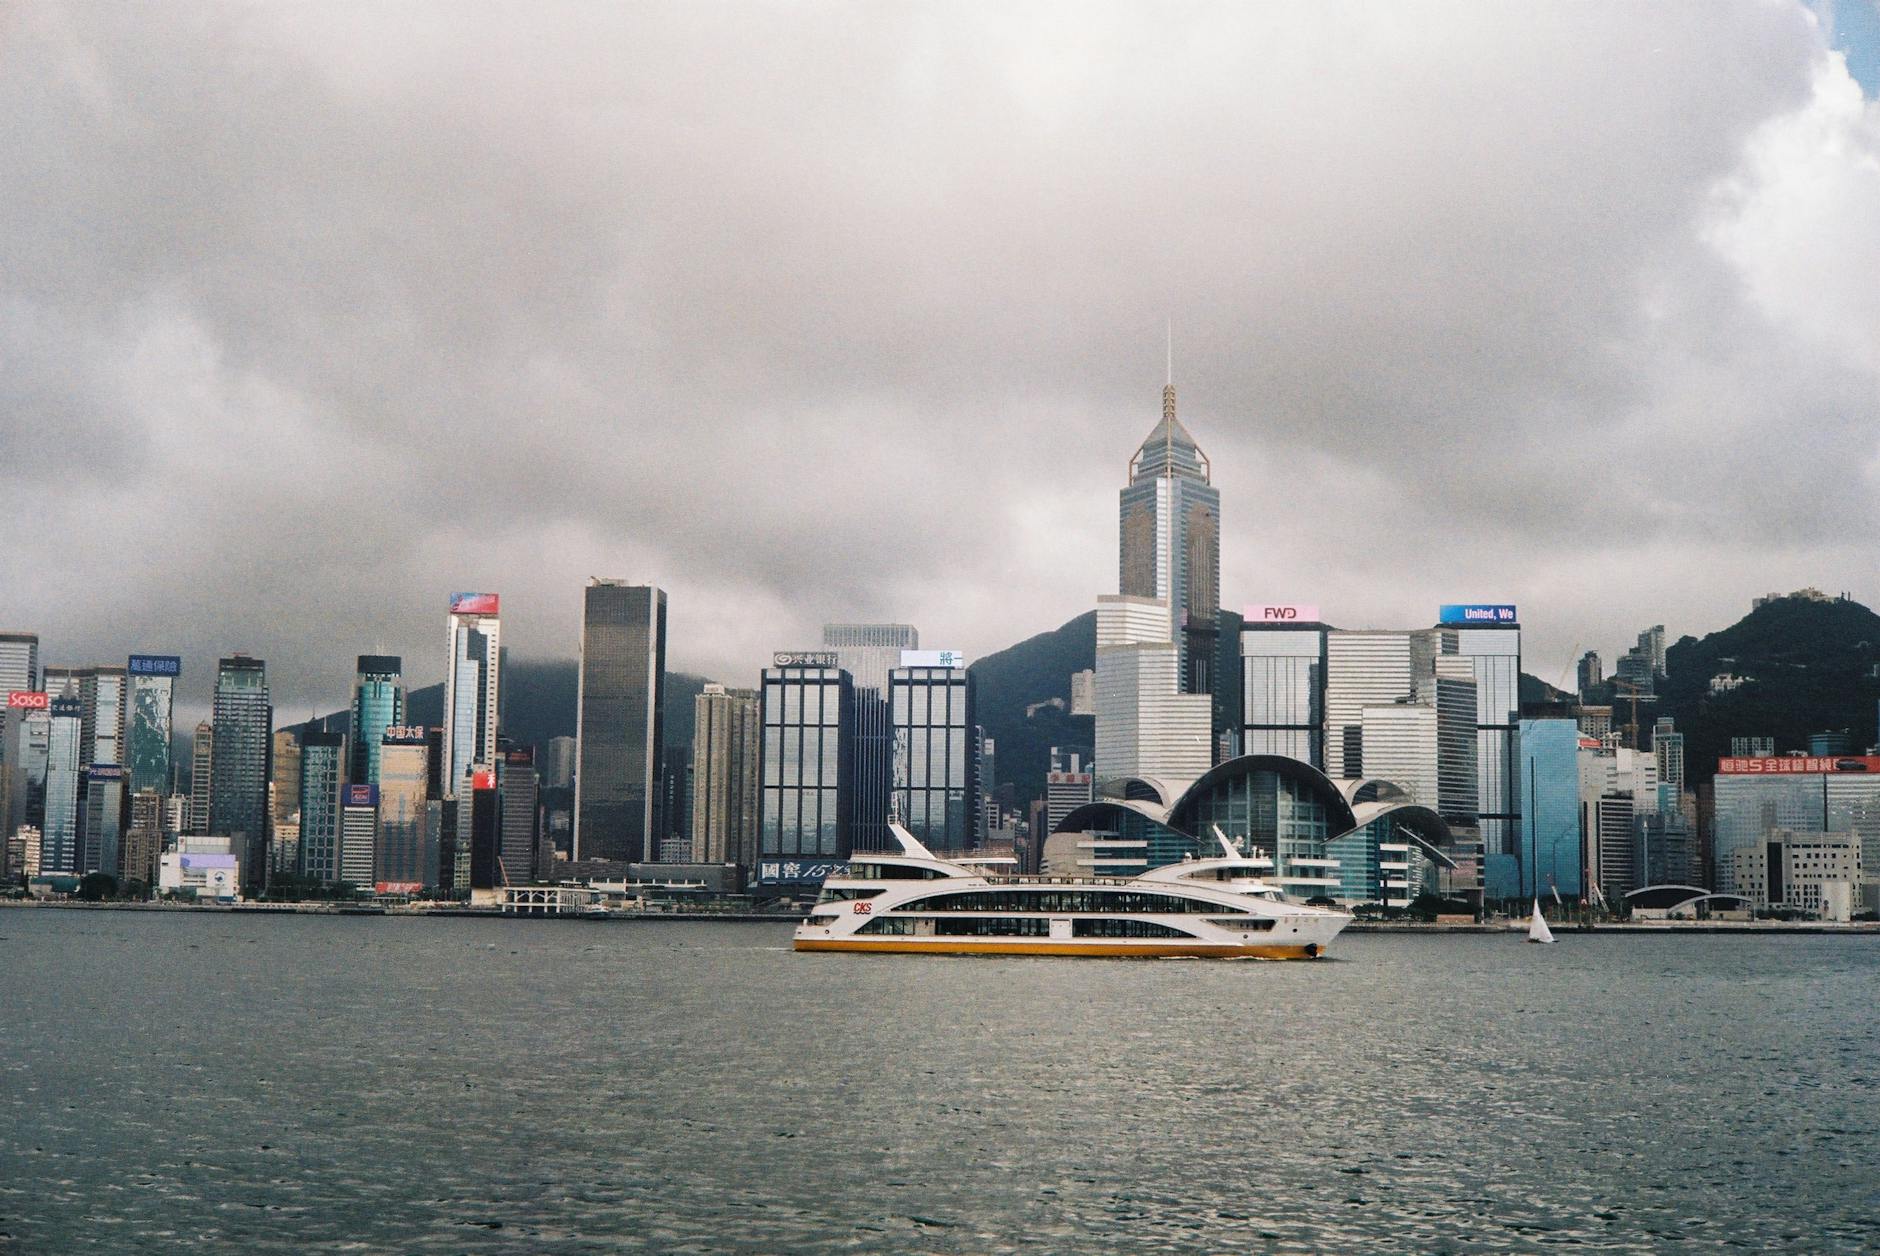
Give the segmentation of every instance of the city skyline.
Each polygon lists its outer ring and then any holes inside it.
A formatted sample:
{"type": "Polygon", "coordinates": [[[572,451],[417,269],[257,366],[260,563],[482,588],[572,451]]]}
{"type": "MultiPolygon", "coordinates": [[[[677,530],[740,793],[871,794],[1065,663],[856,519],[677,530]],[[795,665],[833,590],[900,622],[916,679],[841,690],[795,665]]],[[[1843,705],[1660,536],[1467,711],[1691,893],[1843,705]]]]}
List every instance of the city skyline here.
{"type": "Polygon", "coordinates": [[[1578,644],[1614,648],[1616,625],[1665,621],[1674,636],[1727,624],[1750,592],[1812,584],[1880,601],[1859,536],[1872,528],[1874,333],[1874,104],[1804,6],[1771,4],[1686,11],[1578,6],[1535,17],[1487,7],[1383,27],[1249,9],[961,21],[946,31],[895,13],[773,22],[674,9],[538,19],[523,51],[481,55],[490,26],[446,37],[436,10],[301,21],[285,10],[167,25],[106,7],[29,6],[1,60],[0,93],[23,121],[0,144],[21,193],[6,210],[0,289],[22,314],[3,326],[1,586],[35,592],[28,628],[74,665],[185,642],[184,676],[204,678],[227,650],[265,657],[284,711],[331,693],[358,652],[401,654],[428,684],[435,603],[454,588],[501,589],[518,657],[573,657],[582,576],[615,571],[674,591],[674,668],[750,685],[775,637],[808,642],[821,622],[909,621],[976,657],[1073,616],[1104,586],[1120,456],[1154,419],[1170,317],[1184,421],[1213,458],[1224,501],[1222,603],[1316,601],[1349,625],[1415,623],[1431,601],[1494,599],[1524,606],[1535,673],[1556,681],[1578,644]],[[161,526],[161,562],[59,541],[161,526]],[[549,126],[533,94],[507,91],[552,64],[570,125],[549,126]],[[749,71],[738,95],[696,90],[704,48],[749,71]],[[362,74],[360,47],[425,58],[424,76],[362,74]],[[283,180],[309,162],[328,172],[296,213],[282,213],[283,180]],[[641,84],[640,129],[618,131],[621,79],[641,84]],[[228,113],[249,117],[267,145],[213,138],[228,113]],[[817,94],[790,90],[806,64],[835,74],[817,94]],[[740,101],[776,103],[755,144],[740,101]],[[1361,501],[1328,532],[1317,505],[1361,501]],[[373,512],[326,510],[349,494],[372,495],[373,512]],[[361,160],[330,159],[336,133],[361,160]]]}

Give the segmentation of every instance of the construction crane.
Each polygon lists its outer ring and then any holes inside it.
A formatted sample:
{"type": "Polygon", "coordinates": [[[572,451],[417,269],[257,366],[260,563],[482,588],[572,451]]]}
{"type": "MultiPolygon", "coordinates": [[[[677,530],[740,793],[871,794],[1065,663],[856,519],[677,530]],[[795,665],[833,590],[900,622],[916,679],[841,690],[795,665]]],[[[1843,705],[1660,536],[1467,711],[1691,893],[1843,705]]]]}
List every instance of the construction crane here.
{"type": "Polygon", "coordinates": [[[1616,677],[1609,679],[1616,691],[1623,691],[1630,700],[1631,716],[1628,726],[1630,747],[1635,750],[1641,749],[1638,737],[1638,710],[1641,694],[1647,695],[1648,699],[1656,695],[1651,695],[1645,686],[1616,677]]]}
{"type": "Polygon", "coordinates": [[[1561,691],[1573,694],[1577,702],[1581,696],[1577,682],[1576,667],[1580,653],[1580,645],[1576,642],[1569,654],[1569,660],[1562,674],[1562,683],[1555,687],[1561,691]]]}

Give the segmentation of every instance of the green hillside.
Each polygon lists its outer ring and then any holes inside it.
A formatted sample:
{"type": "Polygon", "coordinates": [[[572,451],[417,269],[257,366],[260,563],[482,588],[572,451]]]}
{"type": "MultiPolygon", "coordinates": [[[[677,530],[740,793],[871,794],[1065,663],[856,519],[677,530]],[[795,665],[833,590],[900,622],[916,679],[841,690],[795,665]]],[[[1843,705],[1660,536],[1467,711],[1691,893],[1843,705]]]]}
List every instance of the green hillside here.
{"type": "MultiPolygon", "coordinates": [[[[1641,725],[1658,714],[1670,714],[1686,737],[1687,777],[1705,781],[1714,774],[1717,758],[1729,754],[1732,736],[1773,736],[1778,752],[1806,748],[1810,733],[1848,728],[1857,752],[1876,742],[1876,702],[1880,700],[1880,682],[1870,674],[1880,659],[1880,615],[1852,600],[1819,601],[1788,596],[1763,605],[1732,626],[1698,640],[1687,636],[1670,647],[1657,712],[1641,704],[1641,725]],[[1710,678],[1725,673],[1750,678],[1741,688],[1714,696],[1709,693],[1710,678]]],[[[1615,720],[1626,717],[1624,703],[1615,703],[1615,720]]]]}

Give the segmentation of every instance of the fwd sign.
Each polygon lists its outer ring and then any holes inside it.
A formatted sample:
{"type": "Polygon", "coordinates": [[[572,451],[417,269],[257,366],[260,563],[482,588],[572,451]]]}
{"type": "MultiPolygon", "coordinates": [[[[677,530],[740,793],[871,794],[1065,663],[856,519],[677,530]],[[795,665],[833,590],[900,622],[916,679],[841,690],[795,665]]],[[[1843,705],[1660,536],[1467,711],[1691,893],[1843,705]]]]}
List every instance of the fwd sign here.
{"type": "Polygon", "coordinates": [[[1305,604],[1264,604],[1246,607],[1244,621],[1251,622],[1282,623],[1292,622],[1313,623],[1320,621],[1319,608],[1315,605],[1305,604]]]}

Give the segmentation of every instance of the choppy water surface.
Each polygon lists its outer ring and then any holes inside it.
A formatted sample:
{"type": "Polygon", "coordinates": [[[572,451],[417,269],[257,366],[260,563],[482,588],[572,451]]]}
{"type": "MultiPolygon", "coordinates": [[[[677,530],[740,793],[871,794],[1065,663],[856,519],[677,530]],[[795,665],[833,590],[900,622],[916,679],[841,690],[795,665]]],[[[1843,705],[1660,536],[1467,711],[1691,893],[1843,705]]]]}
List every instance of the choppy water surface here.
{"type": "Polygon", "coordinates": [[[779,926],[340,918],[5,911],[0,923],[0,1251],[1086,1251],[1401,1250],[1880,1249],[1880,939],[1571,937],[1549,949],[1499,937],[1346,937],[1331,960],[1300,964],[793,955],[779,926]]]}

